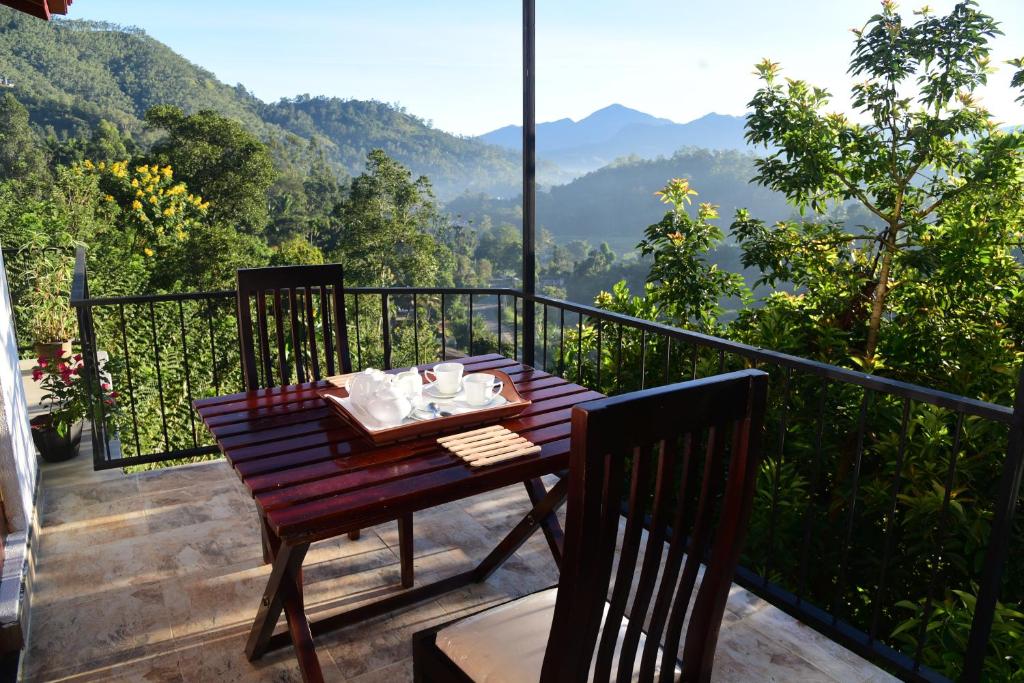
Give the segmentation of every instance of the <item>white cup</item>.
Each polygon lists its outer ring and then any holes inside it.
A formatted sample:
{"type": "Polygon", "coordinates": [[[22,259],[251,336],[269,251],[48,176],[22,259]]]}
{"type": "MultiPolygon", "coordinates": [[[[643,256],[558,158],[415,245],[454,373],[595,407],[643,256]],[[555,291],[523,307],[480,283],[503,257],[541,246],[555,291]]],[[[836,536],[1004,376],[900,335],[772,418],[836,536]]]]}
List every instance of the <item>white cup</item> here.
{"type": "Polygon", "coordinates": [[[411,400],[417,399],[421,397],[423,384],[421,375],[414,367],[409,370],[398,374],[395,379],[395,385],[403,394],[407,398],[411,400]]]}
{"type": "Polygon", "coordinates": [[[471,405],[480,406],[485,405],[493,401],[496,396],[503,390],[503,382],[499,380],[493,375],[485,373],[476,373],[466,376],[464,381],[465,393],[465,401],[471,405]]]}
{"type": "Polygon", "coordinates": [[[426,379],[434,384],[438,393],[448,395],[454,395],[460,390],[462,383],[462,377],[464,369],[463,365],[459,363],[440,363],[432,369],[425,372],[426,379]]]}

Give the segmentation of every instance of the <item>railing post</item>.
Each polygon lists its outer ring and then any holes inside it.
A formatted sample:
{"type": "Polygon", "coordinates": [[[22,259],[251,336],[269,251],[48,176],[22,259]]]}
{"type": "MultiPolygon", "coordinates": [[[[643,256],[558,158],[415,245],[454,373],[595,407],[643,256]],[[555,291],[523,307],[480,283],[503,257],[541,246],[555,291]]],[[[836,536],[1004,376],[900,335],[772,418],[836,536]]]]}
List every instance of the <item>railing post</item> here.
{"type": "Polygon", "coordinates": [[[384,292],[381,295],[382,326],[383,356],[384,369],[388,370],[392,369],[392,352],[391,325],[388,293],[384,292]]]}
{"type": "Polygon", "coordinates": [[[536,167],[535,56],[535,0],[523,0],[523,49],[522,53],[523,71],[523,228],[522,236],[523,308],[523,364],[533,365],[535,352],[535,309],[533,297],[536,293],[536,190],[535,179],[536,167]]]}
{"type": "Polygon", "coordinates": [[[980,680],[992,627],[1003,574],[1013,531],[1013,523],[1024,470],[1024,368],[1019,373],[1006,457],[1003,464],[996,503],[982,571],[980,587],[969,637],[961,681],[972,683],[980,680]]]}
{"type": "Polygon", "coordinates": [[[84,247],[78,247],[76,252],[70,297],[70,303],[75,308],[79,331],[79,341],[82,351],[84,370],[82,380],[87,382],[89,386],[87,398],[93,454],[94,469],[101,469],[109,458],[105,419],[102,398],[94,406],[102,382],[91,307],[88,302],[89,294],[86,264],[86,251],[84,247]]]}

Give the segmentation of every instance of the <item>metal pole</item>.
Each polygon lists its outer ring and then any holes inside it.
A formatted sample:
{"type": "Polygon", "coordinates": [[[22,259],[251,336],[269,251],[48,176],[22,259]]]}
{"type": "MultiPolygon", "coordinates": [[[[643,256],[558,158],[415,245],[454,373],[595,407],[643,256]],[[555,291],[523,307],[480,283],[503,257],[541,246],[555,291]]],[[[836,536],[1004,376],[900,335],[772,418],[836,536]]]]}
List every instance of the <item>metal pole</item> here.
{"type": "Polygon", "coordinates": [[[1003,465],[994,512],[971,629],[969,636],[961,681],[971,682],[980,681],[993,623],[996,604],[1000,593],[1002,576],[1009,551],[1009,547],[1013,533],[1013,521],[1024,471],[1024,369],[1019,374],[1014,406],[1014,413],[1010,428],[1007,452],[1003,465]]]}
{"type": "Polygon", "coordinates": [[[534,365],[535,343],[535,309],[533,297],[536,293],[536,192],[535,181],[536,167],[535,56],[535,0],[523,0],[523,146],[523,222],[522,239],[523,341],[523,363],[529,365],[534,365]]]}

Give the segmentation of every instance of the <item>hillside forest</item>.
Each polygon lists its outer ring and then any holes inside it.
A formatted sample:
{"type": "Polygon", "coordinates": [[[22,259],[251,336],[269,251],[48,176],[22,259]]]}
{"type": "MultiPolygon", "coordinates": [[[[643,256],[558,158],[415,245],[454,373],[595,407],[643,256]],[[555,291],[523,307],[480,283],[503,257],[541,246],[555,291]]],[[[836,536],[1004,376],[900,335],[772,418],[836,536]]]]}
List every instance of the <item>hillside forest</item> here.
{"type": "MultiPolygon", "coordinates": [[[[114,385],[134,387],[105,417],[127,457],[161,452],[186,454],[210,441],[195,430],[190,399],[239,388],[232,287],[238,267],[342,262],[347,287],[515,287],[522,267],[515,150],[443,133],[391,104],[303,96],[270,105],[223,83],[141,32],[85,22],[41,23],[1,10],[0,73],[14,86],[0,90],[0,236],[15,297],[18,333],[30,342],[73,338],[78,327],[67,301],[74,247],[87,247],[90,293],[104,297],[206,292],[203,298],[97,306],[95,323],[114,385]]],[[[626,157],[538,194],[538,271],[543,294],[715,337],[1004,405],[1012,405],[1024,354],[1024,134],[995,121],[974,94],[991,72],[990,47],[1000,24],[968,0],[942,16],[923,10],[907,17],[888,1],[854,33],[849,85],[858,119],[832,112],[832,94],[767,59],[755,66],[760,80],[743,127],[751,152],[687,147],[657,158],[626,157]]],[[[743,565],[951,678],[961,671],[1006,443],[1007,425],[922,401],[898,398],[774,366],[765,452],[743,565]]],[[[391,337],[396,368],[441,357],[450,351],[516,353],[523,301],[497,296],[473,298],[395,295],[393,320],[379,295],[350,297],[352,354],[359,367],[383,364],[382,330],[391,337]]],[[[592,315],[563,315],[557,332],[546,305],[538,310],[537,353],[541,367],[610,394],[753,364],[697,345],[688,346],[592,315]]],[[[1002,600],[985,667],[991,681],[1024,678],[1024,514],[1017,514],[1002,600]]],[[[1024,62],[1014,62],[1014,87],[1024,88],[1024,62]]]]}

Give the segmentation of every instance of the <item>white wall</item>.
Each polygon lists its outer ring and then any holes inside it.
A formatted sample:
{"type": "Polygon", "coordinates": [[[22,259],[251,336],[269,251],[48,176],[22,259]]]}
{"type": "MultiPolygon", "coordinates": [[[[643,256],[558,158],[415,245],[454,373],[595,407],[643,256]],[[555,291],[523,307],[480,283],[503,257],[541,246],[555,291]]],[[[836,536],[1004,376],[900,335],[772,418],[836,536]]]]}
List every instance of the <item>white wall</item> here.
{"type": "Polygon", "coordinates": [[[38,466],[30,428],[27,403],[18,361],[17,341],[15,337],[12,306],[2,255],[0,251],[0,488],[13,532],[24,530],[31,517],[33,498],[38,472],[38,466]]]}

